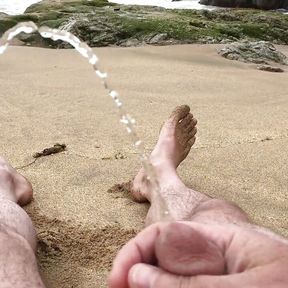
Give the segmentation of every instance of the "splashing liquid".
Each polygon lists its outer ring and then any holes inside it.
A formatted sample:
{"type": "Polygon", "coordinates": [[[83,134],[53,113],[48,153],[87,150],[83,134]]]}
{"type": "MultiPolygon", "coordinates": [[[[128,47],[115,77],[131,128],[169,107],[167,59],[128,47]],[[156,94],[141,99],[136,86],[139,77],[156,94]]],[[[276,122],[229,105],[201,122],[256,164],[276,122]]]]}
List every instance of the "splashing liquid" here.
{"type": "Polygon", "coordinates": [[[140,157],[141,162],[146,172],[147,178],[150,184],[152,196],[152,200],[156,207],[155,211],[158,213],[156,216],[158,220],[164,221],[170,220],[170,214],[167,206],[163,198],[160,193],[160,189],[157,177],[153,165],[150,163],[149,158],[145,153],[143,141],[137,135],[135,127],[135,121],[125,110],[117,92],[110,87],[107,81],[107,74],[99,69],[99,59],[89,46],[71,33],[70,32],[54,29],[47,27],[39,27],[33,22],[22,22],[5,32],[0,40],[0,55],[4,53],[8,47],[12,39],[22,32],[29,34],[38,31],[43,38],[49,38],[55,41],[61,40],[68,43],[76,49],[78,53],[88,60],[88,61],[93,67],[95,74],[100,78],[105,89],[113,100],[119,112],[120,118],[120,122],[124,124],[128,133],[131,137],[134,146],[136,147],[140,157]]]}

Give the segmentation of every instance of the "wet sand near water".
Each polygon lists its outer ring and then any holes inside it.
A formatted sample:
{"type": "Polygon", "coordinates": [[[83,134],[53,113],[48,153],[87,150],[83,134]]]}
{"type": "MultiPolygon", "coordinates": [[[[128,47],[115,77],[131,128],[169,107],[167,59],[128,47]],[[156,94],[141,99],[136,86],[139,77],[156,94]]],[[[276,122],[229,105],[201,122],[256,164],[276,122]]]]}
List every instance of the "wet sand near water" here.
{"type": "MultiPolygon", "coordinates": [[[[129,181],[136,173],[140,165],[135,150],[131,145],[123,126],[119,124],[116,108],[93,73],[92,68],[72,50],[54,50],[12,46],[0,60],[0,125],[1,131],[0,152],[15,166],[21,166],[33,160],[32,155],[58,142],[67,144],[67,152],[40,158],[33,164],[20,170],[32,183],[34,188],[34,201],[25,208],[34,221],[39,237],[38,253],[42,274],[49,288],[75,288],[106,287],[105,279],[117,250],[142,228],[148,205],[135,203],[128,197],[125,189],[114,185],[129,181]]],[[[148,153],[152,149],[163,121],[174,107],[180,104],[189,104],[198,121],[198,139],[188,158],[178,170],[187,185],[212,196],[234,201],[248,213],[251,219],[288,237],[288,201],[287,196],[288,164],[288,69],[283,73],[270,73],[257,70],[254,65],[226,60],[217,55],[217,45],[184,45],[180,46],[125,48],[103,48],[95,49],[100,59],[102,68],[108,72],[110,84],[118,91],[127,109],[137,120],[137,129],[144,141],[148,153]]],[[[288,55],[288,47],[279,48],[288,55]]]]}

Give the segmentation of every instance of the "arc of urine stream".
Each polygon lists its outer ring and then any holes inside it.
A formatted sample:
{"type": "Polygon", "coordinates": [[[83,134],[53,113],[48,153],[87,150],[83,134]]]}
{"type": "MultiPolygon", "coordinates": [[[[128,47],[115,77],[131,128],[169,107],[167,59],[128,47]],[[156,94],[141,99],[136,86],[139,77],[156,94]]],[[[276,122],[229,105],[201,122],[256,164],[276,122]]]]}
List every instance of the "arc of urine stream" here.
{"type": "Polygon", "coordinates": [[[61,40],[68,43],[75,48],[78,53],[88,60],[88,61],[93,67],[95,74],[100,78],[105,89],[113,100],[118,110],[120,118],[120,122],[124,124],[128,133],[131,137],[133,144],[137,149],[140,156],[141,162],[147,174],[147,179],[150,183],[152,199],[157,204],[156,211],[159,215],[155,216],[160,220],[169,220],[170,218],[169,210],[163,198],[160,193],[160,189],[157,177],[153,165],[150,163],[149,158],[145,153],[143,141],[138,136],[135,127],[135,121],[125,110],[116,90],[111,89],[107,81],[107,74],[99,69],[99,59],[90,47],[70,32],[54,29],[47,27],[39,27],[33,22],[23,22],[18,24],[4,33],[0,40],[0,55],[6,51],[12,39],[22,32],[29,34],[38,31],[43,38],[49,38],[54,41],[61,40]]]}

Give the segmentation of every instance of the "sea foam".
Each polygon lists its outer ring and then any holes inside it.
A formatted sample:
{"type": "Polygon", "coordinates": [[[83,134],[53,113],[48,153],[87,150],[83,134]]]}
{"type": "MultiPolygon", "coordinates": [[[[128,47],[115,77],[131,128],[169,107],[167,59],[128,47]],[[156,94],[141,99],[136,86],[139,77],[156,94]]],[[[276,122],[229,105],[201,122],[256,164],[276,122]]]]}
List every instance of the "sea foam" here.
{"type": "Polygon", "coordinates": [[[23,14],[27,8],[33,4],[40,2],[42,0],[0,0],[0,12],[2,12],[10,15],[14,15],[23,14]]]}

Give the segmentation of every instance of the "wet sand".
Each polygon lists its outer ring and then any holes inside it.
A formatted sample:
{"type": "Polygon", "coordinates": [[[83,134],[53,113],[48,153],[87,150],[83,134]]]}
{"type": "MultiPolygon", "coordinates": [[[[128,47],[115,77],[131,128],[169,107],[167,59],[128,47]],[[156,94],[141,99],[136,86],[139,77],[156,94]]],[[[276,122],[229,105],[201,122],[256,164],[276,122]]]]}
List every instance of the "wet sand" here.
{"type": "MultiPolygon", "coordinates": [[[[86,61],[71,50],[54,50],[19,47],[11,47],[0,61],[0,98],[1,154],[15,166],[22,166],[32,160],[33,154],[58,142],[67,144],[66,152],[38,159],[34,164],[19,170],[32,182],[34,189],[34,201],[26,209],[36,224],[39,238],[39,257],[42,273],[49,288],[76,288],[105,287],[105,279],[117,249],[142,228],[148,205],[134,203],[121,192],[114,192],[109,189],[116,184],[128,181],[134,176],[139,168],[138,158],[123,127],[119,123],[116,109],[86,61]],[[116,159],[116,153],[121,153],[123,159],[116,159]]],[[[288,201],[287,197],[288,169],[288,69],[283,73],[270,73],[256,70],[255,66],[223,59],[215,53],[218,46],[184,45],[180,46],[129,48],[105,48],[95,49],[101,59],[101,65],[109,74],[109,83],[119,91],[128,111],[136,118],[138,131],[144,140],[147,152],[152,149],[163,121],[177,104],[189,104],[198,121],[198,138],[194,148],[188,158],[178,170],[187,185],[211,195],[236,202],[250,215],[251,219],[288,237],[288,201]]],[[[288,55],[288,47],[280,48],[288,55]]]]}

